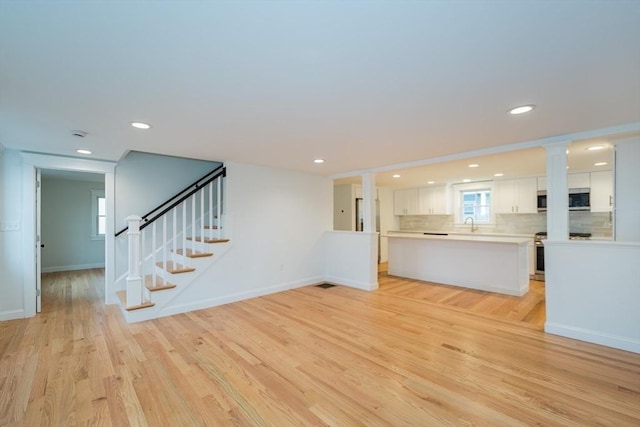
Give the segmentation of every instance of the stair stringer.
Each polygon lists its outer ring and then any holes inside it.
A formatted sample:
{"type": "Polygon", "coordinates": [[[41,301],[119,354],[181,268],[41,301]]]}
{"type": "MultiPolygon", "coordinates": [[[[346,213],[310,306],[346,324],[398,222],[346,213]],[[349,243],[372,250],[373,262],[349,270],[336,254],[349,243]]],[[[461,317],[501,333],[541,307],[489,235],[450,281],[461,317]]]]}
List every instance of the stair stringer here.
{"type": "Polygon", "coordinates": [[[222,243],[206,244],[197,242],[194,244],[188,244],[190,248],[195,250],[212,252],[214,255],[210,257],[185,259],[182,255],[175,254],[176,261],[182,264],[186,263],[197,268],[193,272],[174,274],[165,271],[159,267],[155,267],[158,276],[162,277],[166,281],[175,284],[175,288],[151,292],[151,300],[156,304],[152,307],[128,311],[120,303],[119,305],[127,322],[131,323],[154,319],[162,316],[160,314],[161,310],[169,304],[183,292],[198,278],[216,266],[232,248],[232,241],[222,243]]]}

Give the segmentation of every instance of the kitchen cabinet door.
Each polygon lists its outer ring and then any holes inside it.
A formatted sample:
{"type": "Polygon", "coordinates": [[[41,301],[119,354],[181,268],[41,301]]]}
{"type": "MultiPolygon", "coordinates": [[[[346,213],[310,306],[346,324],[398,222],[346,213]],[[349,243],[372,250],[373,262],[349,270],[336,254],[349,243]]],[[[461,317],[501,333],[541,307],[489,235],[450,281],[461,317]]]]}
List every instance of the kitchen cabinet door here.
{"type": "Polygon", "coordinates": [[[575,173],[573,174],[567,174],[567,185],[569,189],[580,188],[590,188],[590,173],[575,173]]]}
{"type": "Polygon", "coordinates": [[[595,172],[591,173],[591,190],[590,194],[591,212],[611,212],[613,203],[613,178],[612,171],[603,171],[599,172],[595,172]]]}
{"type": "Polygon", "coordinates": [[[522,178],[524,179],[506,180],[498,180],[494,182],[493,192],[494,194],[494,208],[496,213],[517,213],[521,214],[528,213],[537,213],[537,190],[538,186],[536,178],[522,178]]]}
{"type": "Polygon", "coordinates": [[[418,215],[419,203],[418,189],[402,189],[394,191],[394,215],[418,215]]]}
{"type": "Polygon", "coordinates": [[[449,214],[448,208],[446,187],[431,187],[427,188],[419,188],[419,215],[440,215],[449,214]]]}

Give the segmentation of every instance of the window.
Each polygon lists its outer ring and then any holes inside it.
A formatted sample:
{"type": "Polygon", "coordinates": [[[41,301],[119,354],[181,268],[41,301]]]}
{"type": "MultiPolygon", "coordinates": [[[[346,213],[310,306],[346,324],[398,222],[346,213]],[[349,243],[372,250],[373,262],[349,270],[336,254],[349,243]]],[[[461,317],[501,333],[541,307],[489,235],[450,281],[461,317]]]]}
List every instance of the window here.
{"type": "Polygon", "coordinates": [[[92,239],[103,239],[106,232],[106,201],[104,193],[104,190],[91,190],[91,207],[92,239]]]}
{"type": "Polygon", "coordinates": [[[475,223],[487,223],[491,222],[491,189],[482,189],[480,190],[460,191],[461,197],[461,220],[463,221],[469,217],[473,218],[475,223]]]}

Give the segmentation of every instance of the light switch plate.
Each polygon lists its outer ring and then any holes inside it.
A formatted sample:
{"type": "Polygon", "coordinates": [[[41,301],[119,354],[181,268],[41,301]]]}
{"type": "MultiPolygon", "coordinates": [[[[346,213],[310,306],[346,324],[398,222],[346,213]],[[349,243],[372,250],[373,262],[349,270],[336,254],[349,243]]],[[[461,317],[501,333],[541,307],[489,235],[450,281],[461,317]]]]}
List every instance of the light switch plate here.
{"type": "Polygon", "coordinates": [[[4,232],[11,231],[19,231],[20,229],[20,223],[17,221],[1,221],[0,224],[0,231],[4,232]]]}

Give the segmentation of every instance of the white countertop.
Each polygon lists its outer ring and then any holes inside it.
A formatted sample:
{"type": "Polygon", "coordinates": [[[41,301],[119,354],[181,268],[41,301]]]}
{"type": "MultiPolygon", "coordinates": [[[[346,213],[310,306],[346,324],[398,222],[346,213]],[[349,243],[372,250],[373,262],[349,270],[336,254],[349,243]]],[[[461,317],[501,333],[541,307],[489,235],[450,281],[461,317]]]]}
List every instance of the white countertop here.
{"type": "Polygon", "coordinates": [[[476,234],[472,235],[468,234],[429,235],[422,234],[425,232],[403,232],[396,234],[388,234],[382,237],[394,238],[417,239],[431,240],[452,241],[478,242],[493,243],[531,244],[532,240],[531,236],[521,237],[515,237],[511,235],[501,235],[495,234],[491,235],[487,234],[476,234]]]}

